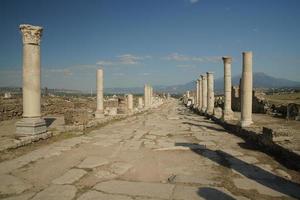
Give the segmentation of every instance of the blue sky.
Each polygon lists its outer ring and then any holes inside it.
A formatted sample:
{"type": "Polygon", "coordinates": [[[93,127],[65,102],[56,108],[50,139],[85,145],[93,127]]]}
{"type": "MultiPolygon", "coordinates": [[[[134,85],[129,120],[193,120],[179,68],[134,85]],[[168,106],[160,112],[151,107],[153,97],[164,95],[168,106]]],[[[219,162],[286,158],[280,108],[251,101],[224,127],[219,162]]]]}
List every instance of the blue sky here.
{"type": "Polygon", "coordinates": [[[215,72],[215,77],[223,77],[223,66],[220,56],[229,55],[233,57],[232,74],[236,75],[241,73],[242,52],[252,50],[254,57],[253,71],[264,72],[273,76],[300,81],[300,0],[147,0],[28,0],[24,1],[12,0],[0,0],[0,86],[21,86],[22,78],[22,46],[21,35],[18,28],[19,24],[25,23],[42,26],[44,30],[41,45],[42,75],[42,85],[50,88],[85,89],[95,88],[95,72],[98,67],[103,65],[105,76],[105,87],[139,87],[146,83],[154,85],[164,85],[183,84],[195,79],[202,73],[209,71],[215,72]]]}

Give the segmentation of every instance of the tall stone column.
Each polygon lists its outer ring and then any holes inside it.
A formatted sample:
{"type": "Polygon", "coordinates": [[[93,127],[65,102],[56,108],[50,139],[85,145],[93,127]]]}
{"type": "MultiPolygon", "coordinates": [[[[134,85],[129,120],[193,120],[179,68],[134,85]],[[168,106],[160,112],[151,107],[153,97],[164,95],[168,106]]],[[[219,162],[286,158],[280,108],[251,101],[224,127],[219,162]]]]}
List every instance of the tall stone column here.
{"type": "Polygon", "coordinates": [[[199,105],[199,80],[197,80],[196,83],[196,102],[194,108],[197,108],[199,105]]]}
{"type": "Polygon", "coordinates": [[[130,114],[133,113],[133,95],[132,94],[128,94],[127,97],[127,104],[128,108],[127,106],[128,110],[128,111],[130,114]]]}
{"type": "Polygon", "coordinates": [[[150,106],[152,106],[153,102],[153,89],[151,85],[150,87],[150,91],[149,89],[150,96],[149,94],[150,100],[150,106]]]}
{"type": "Polygon", "coordinates": [[[22,119],[16,123],[16,137],[28,136],[47,132],[46,123],[41,117],[41,88],[40,84],[41,80],[40,61],[40,42],[43,28],[38,26],[34,26],[26,24],[20,25],[20,30],[22,34],[23,42],[23,119],[22,119]]]}
{"type": "Polygon", "coordinates": [[[198,80],[199,80],[199,88],[198,86],[199,92],[198,90],[199,97],[198,110],[201,111],[202,107],[202,80],[200,76],[198,80]]]}
{"type": "Polygon", "coordinates": [[[206,75],[201,75],[202,83],[202,107],[201,109],[202,113],[205,113],[207,108],[207,79],[206,75]]]}
{"type": "Polygon", "coordinates": [[[144,104],[146,110],[147,109],[149,108],[149,94],[148,89],[149,91],[148,87],[149,87],[146,83],[144,86],[144,102],[145,106],[144,104]]]}
{"type": "Polygon", "coordinates": [[[224,103],[224,108],[222,118],[225,121],[234,119],[233,118],[233,112],[231,106],[231,91],[232,87],[231,78],[231,70],[232,58],[230,57],[222,57],[224,65],[224,103]]]}
{"type": "Polygon", "coordinates": [[[143,99],[144,98],[140,97],[138,99],[138,109],[140,109],[140,111],[143,107],[143,99]]]}
{"type": "Polygon", "coordinates": [[[240,123],[242,127],[246,127],[252,124],[252,92],[253,88],[252,59],[252,52],[243,52],[243,69],[242,73],[241,92],[241,121],[240,123]]]}
{"type": "Polygon", "coordinates": [[[207,108],[206,113],[210,115],[212,115],[214,111],[214,80],[213,73],[211,72],[207,72],[207,108]]]}
{"type": "Polygon", "coordinates": [[[104,117],[104,108],[103,103],[104,105],[103,92],[103,69],[98,69],[97,72],[96,82],[97,94],[97,106],[95,114],[95,118],[99,119],[104,117]]]}

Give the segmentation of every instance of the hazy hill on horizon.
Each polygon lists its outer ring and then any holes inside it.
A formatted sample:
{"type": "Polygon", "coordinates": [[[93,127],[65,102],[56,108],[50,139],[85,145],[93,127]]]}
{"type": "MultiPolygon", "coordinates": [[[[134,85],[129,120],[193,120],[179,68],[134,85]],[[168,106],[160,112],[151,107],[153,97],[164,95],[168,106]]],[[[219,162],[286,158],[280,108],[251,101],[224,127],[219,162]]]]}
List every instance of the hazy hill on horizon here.
{"type": "MultiPolygon", "coordinates": [[[[273,77],[262,72],[253,73],[254,85],[255,88],[280,88],[289,87],[293,88],[300,87],[300,82],[296,81],[292,81],[287,79],[273,77]]],[[[159,85],[153,86],[155,91],[162,92],[178,94],[182,93],[188,90],[195,90],[196,86],[195,81],[196,80],[183,84],[168,86],[159,85]]],[[[139,94],[143,94],[145,88],[141,87],[130,87],[126,88],[104,88],[104,93],[109,94],[124,94],[128,93],[139,94]]],[[[221,78],[217,78],[214,82],[215,92],[218,93],[223,93],[223,83],[224,81],[222,76],[221,78]]],[[[91,93],[91,91],[83,91],[67,89],[49,89],[49,92],[60,91],[58,92],[87,93],[91,93]]],[[[241,75],[237,75],[232,77],[232,85],[239,85],[241,75]]],[[[20,90],[20,87],[0,87],[0,91],[15,91],[16,89],[20,90]]],[[[93,94],[95,94],[95,90],[93,90],[93,94]]]]}

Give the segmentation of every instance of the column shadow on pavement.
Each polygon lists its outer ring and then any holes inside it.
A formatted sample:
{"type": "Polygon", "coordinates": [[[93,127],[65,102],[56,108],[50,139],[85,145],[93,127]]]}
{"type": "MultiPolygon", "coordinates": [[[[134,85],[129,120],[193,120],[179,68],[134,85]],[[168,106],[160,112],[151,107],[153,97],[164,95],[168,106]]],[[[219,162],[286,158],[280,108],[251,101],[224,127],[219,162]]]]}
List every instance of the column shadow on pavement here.
{"type": "Polygon", "coordinates": [[[198,189],[197,194],[201,197],[207,200],[234,200],[236,199],[227,194],[214,188],[207,187],[203,187],[198,189]]]}
{"type": "Polygon", "coordinates": [[[280,177],[265,170],[253,164],[250,164],[223,151],[219,150],[212,150],[205,148],[205,146],[193,143],[175,143],[175,146],[181,146],[188,147],[195,153],[201,156],[205,157],[218,164],[228,168],[234,170],[248,178],[269,188],[279,192],[286,195],[296,198],[300,198],[300,185],[284,178],[280,177]]]}

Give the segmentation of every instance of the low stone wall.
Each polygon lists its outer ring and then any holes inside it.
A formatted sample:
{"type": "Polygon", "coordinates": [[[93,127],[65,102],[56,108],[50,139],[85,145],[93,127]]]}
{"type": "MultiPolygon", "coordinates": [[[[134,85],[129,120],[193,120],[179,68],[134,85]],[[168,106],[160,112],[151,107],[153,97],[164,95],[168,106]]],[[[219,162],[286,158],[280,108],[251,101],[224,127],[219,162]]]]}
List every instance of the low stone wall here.
{"type": "Polygon", "coordinates": [[[292,168],[299,171],[300,169],[300,155],[295,152],[291,149],[288,149],[277,143],[288,139],[293,135],[283,130],[276,130],[269,127],[244,128],[232,123],[228,123],[214,117],[209,117],[217,123],[221,125],[228,131],[242,138],[247,142],[249,142],[255,145],[261,149],[264,152],[269,154],[274,157],[278,158],[287,165],[292,168]]]}

